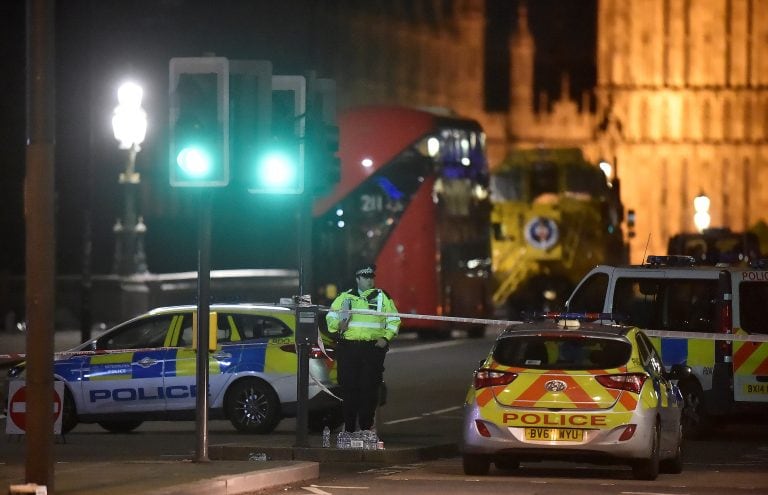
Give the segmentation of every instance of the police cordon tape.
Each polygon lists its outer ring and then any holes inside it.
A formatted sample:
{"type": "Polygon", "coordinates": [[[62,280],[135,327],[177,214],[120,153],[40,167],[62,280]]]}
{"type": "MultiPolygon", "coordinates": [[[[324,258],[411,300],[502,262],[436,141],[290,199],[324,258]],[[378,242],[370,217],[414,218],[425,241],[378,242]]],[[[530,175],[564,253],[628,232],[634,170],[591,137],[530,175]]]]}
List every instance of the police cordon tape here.
{"type": "MultiPolygon", "coordinates": [[[[768,335],[758,334],[736,333],[732,334],[689,332],[665,330],[643,329],[644,333],[651,337],[729,341],[752,342],[768,342],[768,335]]],[[[493,326],[501,326],[505,327],[519,325],[526,322],[514,320],[499,320],[475,318],[427,315],[404,313],[384,313],[373,310],[359,310],[348,310],[349,314],[375,315],[386,317],[398,317],[402,319],[409,319],[428,320],[472,324],[483,324],[493,326]]],[[[595,313],[600,317],[596,319],[605,321],[610,319],[610,313],[595,313]]],[[[562,313],[564,319],[571,318],[575,319],[578,313],[562,313]]],[[[330,311],[328,307],[320,307],[320,311],[330,311]]],[[[553,316],[559,313],[548,313],[553,316]]]]}

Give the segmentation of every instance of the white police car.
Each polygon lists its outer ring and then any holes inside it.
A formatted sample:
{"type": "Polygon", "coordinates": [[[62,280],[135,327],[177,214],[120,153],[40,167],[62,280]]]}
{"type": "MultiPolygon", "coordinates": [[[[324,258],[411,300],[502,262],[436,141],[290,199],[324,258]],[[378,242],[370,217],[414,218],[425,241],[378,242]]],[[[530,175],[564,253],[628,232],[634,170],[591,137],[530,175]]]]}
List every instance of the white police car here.
{"type": "MultiPolygon", "coordinates": [[[[129,432],[148,420],[194,420],[196,405],[196,351],[193,347],[193,318],[197,306],[177,306],[156,309],[118,325],[103,334],[68,351],[55,354],[54,378],[65,383],[62,432],[67,432],[80,423],[97,423],[111,432],[129,432]]],[[[297,356],[295,344],[295,312],[293,308],[260,304],[213,304],[210,309],[217,319],[217,349],[209,354],[210,418],[227,418],[237,430],[250,433],[267,433],[273,431],[282,418],[295,416],[297,401],[297,356]]],[[[333,348],[313,348],[310,353],[309,408],[310,429],[318,430],[327,424],[333,429],[341,423],[340,402],[333,395],[338,396],[335,361],[331,360],[333,348]]],[[[24,379],[24,363],[9,370],[9,380],[24,379]]]]}
{"type": "Polygon", "coordinates": [[[498,337],[490,353],[476,371],[465,401],[462,450],[464,472],[470,475],[486,475],[492,462],[500,470],[516,470],[522,461],[538,461],[547,459],[628,463],[637,479],[656,479],[659,472],[680,473],[682,469],[682,395],[662,366],[661,360],[648,338],[636,327],[582,323],[576,320],[562,319],[557,322],[541,321],[522,324],[508,329],[498,337]]]}

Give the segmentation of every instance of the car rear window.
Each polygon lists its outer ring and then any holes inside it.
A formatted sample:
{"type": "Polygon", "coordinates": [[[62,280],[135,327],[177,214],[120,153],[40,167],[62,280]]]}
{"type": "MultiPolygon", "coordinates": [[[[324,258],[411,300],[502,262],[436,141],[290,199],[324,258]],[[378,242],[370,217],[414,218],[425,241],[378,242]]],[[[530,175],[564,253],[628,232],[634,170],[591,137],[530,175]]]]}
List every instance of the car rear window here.
{"type": "Polygon", "coordinates": [[[762,282],[741,282],[739,285],[739,309],[740,325],[742,329],[750,333],[759,333],[763,334],[768,333],[768,328],[765,324],[765,319],[763,311],[768,300],[768,283],[762,282]]]}
{"type": "Polygon", "coordinates": [[[612,339],[560,336],[533,336],[531,337],[511,337],[500,339],[495,346],[493,353],[494,360],[500,364],[508,366],[538,369],[584,370],[617,368],[626,364],[631,356],[631,346],[628,341],[612,339]]]}

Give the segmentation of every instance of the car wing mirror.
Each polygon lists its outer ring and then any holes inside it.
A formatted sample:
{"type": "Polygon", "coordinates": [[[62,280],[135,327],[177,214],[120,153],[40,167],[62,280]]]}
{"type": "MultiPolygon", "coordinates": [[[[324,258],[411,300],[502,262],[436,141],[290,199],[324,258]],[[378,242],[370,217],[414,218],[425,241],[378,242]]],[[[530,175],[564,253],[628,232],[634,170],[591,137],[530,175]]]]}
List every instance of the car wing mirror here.
{"type": "Polygon", "coordinates": [[[665,373],[665,377],[669,380],[679,381],[689,377],[693,375],[693,371],[691,367],[687,365],[681,364],[674,364],[668,372],[665,373]]]}

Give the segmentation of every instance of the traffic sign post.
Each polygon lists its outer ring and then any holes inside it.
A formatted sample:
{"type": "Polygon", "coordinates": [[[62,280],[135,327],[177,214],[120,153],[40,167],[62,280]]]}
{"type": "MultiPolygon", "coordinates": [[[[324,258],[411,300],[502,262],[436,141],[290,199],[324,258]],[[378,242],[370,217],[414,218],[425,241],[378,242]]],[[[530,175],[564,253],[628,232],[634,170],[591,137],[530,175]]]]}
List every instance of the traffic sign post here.
{"type": "MultiPolygon", "coordinates": [[[[20,435],[26,433],[27,400],[27,390],[25,382],[17,381],[13,381],[9,383],[8,404],[8,411],[6,425],[6,434],[11,434],[20,435]]],[[[61,434],[63,409],[64,383],[57,381],[54,384],[53,415],[54,421],[53,426],[54,430],[54,434],[61,434]]]]}

